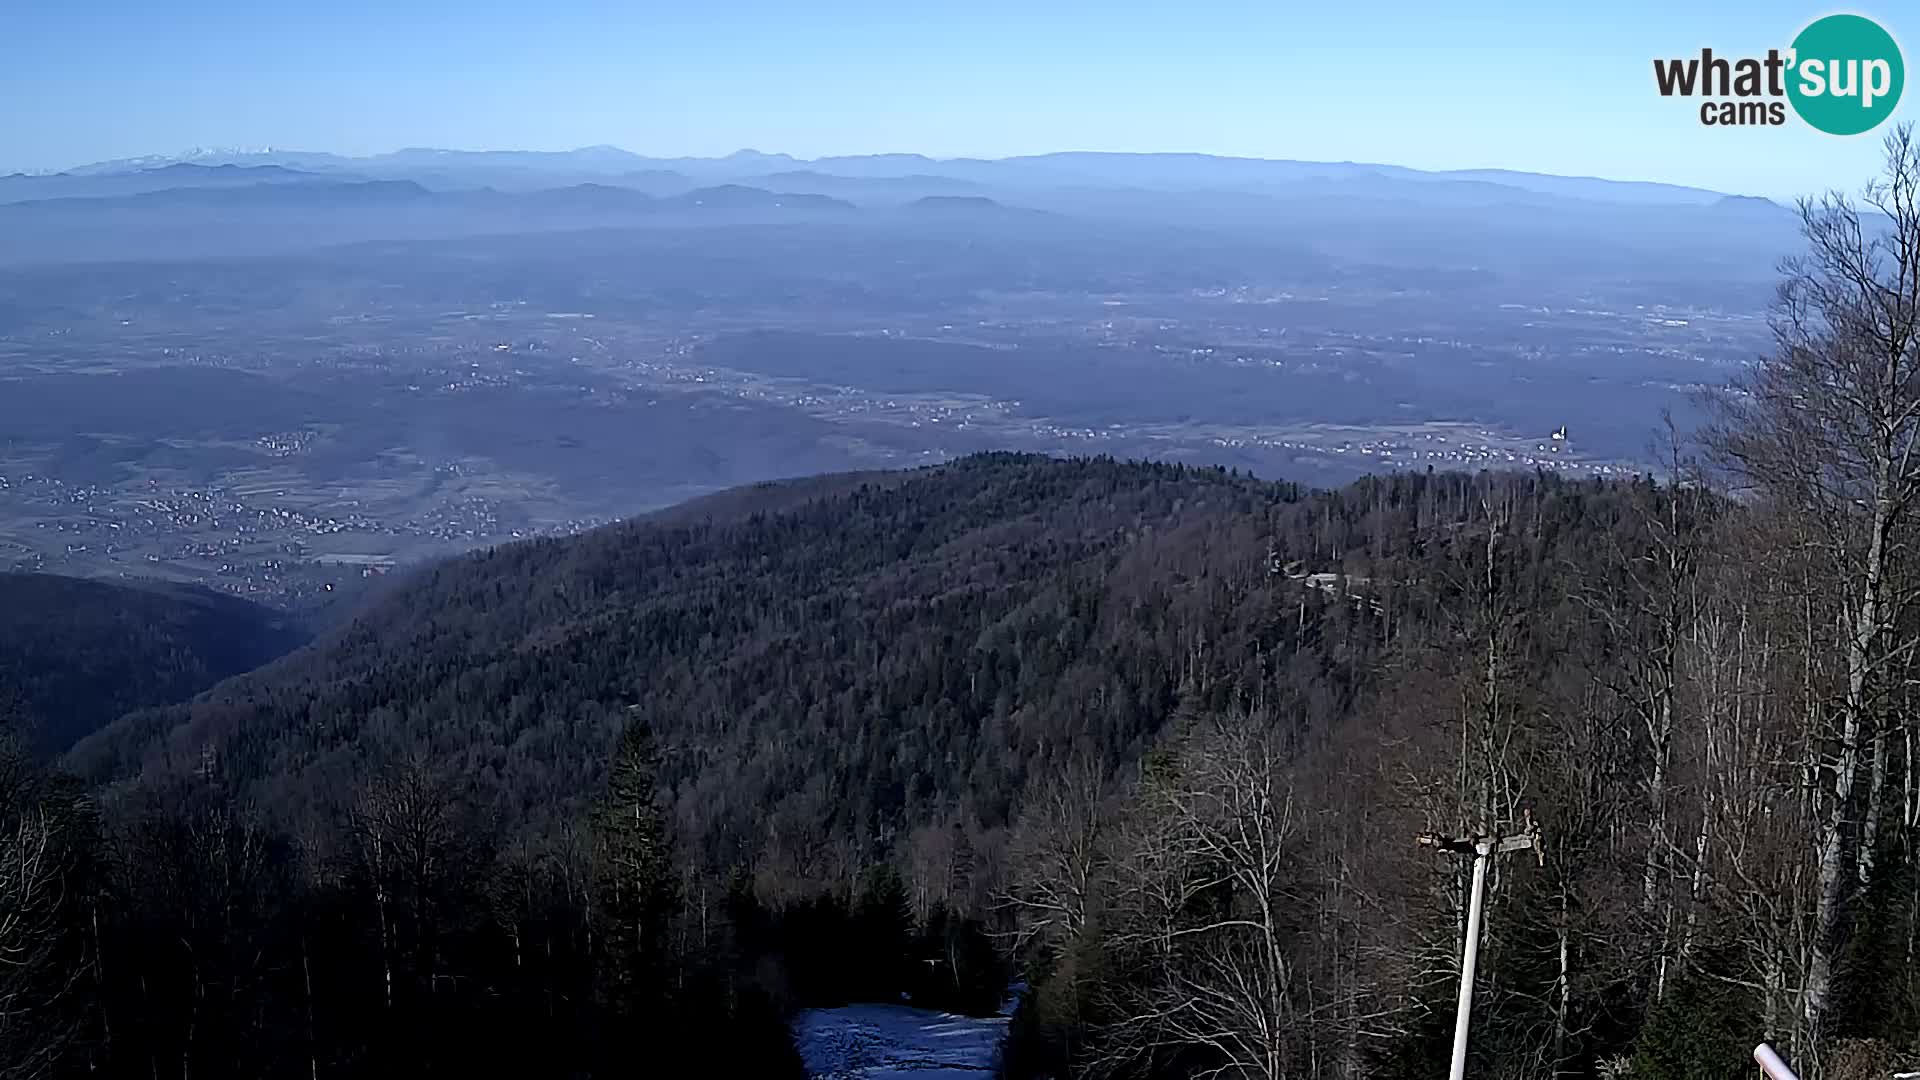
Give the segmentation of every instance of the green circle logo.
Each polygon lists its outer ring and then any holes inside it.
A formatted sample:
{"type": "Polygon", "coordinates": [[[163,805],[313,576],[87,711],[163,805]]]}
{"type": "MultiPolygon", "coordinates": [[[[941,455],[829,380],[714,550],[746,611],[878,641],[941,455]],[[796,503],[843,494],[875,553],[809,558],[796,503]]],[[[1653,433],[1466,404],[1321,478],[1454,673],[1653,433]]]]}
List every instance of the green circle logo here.
{"type": "Polygon", "coordinates": [[[1813,128],[1834,135],[1854,135],[1869,131],[1885,120],[1896,107],[1904,85],[1904,66],[1899,48],[1889,33],[1872,20],[1851,13],[1826,16],[1808,25],[1793,41],[1788,96],[1797,114],[1813,128]]]}

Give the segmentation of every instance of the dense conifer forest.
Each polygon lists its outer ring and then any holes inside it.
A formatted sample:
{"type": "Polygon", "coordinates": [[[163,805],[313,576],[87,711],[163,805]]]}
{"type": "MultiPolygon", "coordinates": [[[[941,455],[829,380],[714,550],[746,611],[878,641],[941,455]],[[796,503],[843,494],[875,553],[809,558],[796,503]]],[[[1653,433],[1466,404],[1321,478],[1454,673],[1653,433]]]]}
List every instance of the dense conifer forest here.
{"type": "Polygon", "coordinates": [[[1738,1075],[1762,1038],[1814,1078],[1882,1077],[1920,1052],[1920,770],[1914,758],[1920,567],[1920,162],[1902,130],[1870,223],[1837,199],[1805,207],[1809,251],[1782,286],[1778,350],[1655,475],[1615,483],[1530,473],[1390,474],[1332,492],[1171,465],[988,455],[912,472],[776,484],[580,536],[500,547],[429,567],[303,649],[189,700],[132,711],[81,739],[49,770],[17,748],[0,774],[0,1074],[9,1076],[798,1075],[784,1021],[800,1006],[887,999],[982,1014],[1021,988],[1002,1067],[1008,1077],[1414,1077],[1445,1068],[1470,869],[1414,838],[1539,832],[1539,850],[1492,864],[1469,1075],[1687,1078],[1738,1075]]]}
{"type": "Polygon", "coordinates": [[[305,642],[307,634],[299,622],[272,610],[205,589],[149,581],[117,583],[30,573],[0,573],[0,717],[39,754],[56,754],[128,711],[180,701],[227,677],[253,669],[305,642]]]}

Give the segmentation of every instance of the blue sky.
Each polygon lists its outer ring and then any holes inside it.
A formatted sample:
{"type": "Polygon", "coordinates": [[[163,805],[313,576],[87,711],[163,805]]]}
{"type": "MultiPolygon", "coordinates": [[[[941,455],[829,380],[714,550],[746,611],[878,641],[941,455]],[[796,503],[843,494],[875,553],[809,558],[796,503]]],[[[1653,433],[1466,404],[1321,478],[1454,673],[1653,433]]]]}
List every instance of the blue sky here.
{"type": "Polygon", "coordinates": [[[1107,3],[693,0],[678,4],[468,0],[308,0],[14,0],[0,5],[0,172],[202,147],[263,145],[364,154],[410,146],[553,149],[608,143],[650,155],[719,154],[743,147],[808,156],[888,151],[991,157],[1066,149],[1193,151],[1293,159],[1378,161],[1424,168],[1490,167],[1675,182],[1776,197],[1836,185],[1854,189],[1877,165],[1878,134],[1843,140],[1805,128],[1705,129],[1693,104],[1657,97],[1650,68],[1654,56],[1763,54],[1819,15],[1846,9],[1876,18],[1904,43],[1920,40],[1920,15],[1884,2],[1838,8],[1763,0],[1721,4],[1621,1],[1601,4],[1428,2],[1235,3],[1111,0],[1107,3]]]}

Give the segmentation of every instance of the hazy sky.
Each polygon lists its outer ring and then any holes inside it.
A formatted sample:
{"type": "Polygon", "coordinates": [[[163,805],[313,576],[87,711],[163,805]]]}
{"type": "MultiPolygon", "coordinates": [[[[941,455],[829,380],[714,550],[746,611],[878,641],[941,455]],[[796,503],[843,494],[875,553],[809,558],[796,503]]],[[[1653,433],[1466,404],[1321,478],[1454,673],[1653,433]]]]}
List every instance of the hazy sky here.
{"type": "MultiPolygon", "coordinates": [[[[805,156],[886,151],[990,157],[1065,149],[1172,150],[1317,160],[1363,160],[1432,168],[1492,167],[1677,182],[1775,196],[1834,185],[1853,188],[1876,166],[1879,134],[1841,139],[1805,128],[1703,128],[1694,105],[1654,93],[1651,59],[1693,53],[1762,54],[1832,7],[1758,0],[1721,4],[1628,0],[1578,4],[1447,0],[1215,3],[1198,0],[877,2],[694,0],[673,4],[466,0],[9,0],[0,3],[0,171],[47,168],[203,146],[272,146],[362,154],[410,146],[553,149],[608,143],[650,155],[722,154],[744,146],[805,156]]],[[[1920,42],[1920,11],[1878,0],[1845,8],[1876,18],[1905,43],[1920,42]]]]}

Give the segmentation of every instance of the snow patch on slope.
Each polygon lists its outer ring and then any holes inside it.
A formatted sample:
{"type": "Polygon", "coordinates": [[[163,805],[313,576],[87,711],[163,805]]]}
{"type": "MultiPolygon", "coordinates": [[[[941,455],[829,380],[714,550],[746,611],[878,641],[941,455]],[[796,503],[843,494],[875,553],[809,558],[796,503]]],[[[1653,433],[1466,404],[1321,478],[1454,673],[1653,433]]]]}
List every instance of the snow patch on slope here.
{"type": "Polygon", "coordinates": [[[795,1044],[809,1075],[817,1080],[984,1080],[995,1075],[1012,1003],[998,1017],[976,1018],[897,1005],[865,1004],[829,1009],[804,1010],[794,1020],[795,1044]]]}

